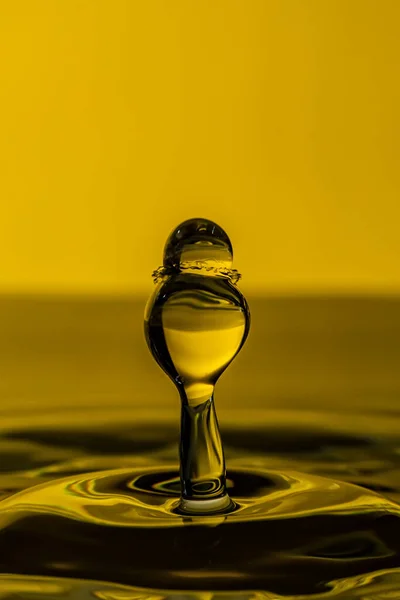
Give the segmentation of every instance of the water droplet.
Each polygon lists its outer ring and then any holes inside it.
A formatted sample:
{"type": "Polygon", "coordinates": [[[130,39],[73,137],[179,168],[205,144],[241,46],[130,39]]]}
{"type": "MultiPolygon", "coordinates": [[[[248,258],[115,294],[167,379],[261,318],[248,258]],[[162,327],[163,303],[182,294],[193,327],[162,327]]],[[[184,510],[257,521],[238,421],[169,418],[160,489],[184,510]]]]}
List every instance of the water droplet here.
{"type": "Polygon", "coordinates": [[[225,462],[214,403],[214,387],[218,379],[240,350],[248,334],[250,319],[247,303],[235,283],[239,279],[232,269],[233,249],[228,236],[220,226],[206,219],[191,219],[178,226],[170,235],[165,246],[163,267],[155,272],[158,284],[147,305],[145,316],[145,334],[150,349],[157,362],[177,386],[182,404],[180,457],[181,461],[182,505],[186,511],[213,511],[228,507],[225,479],[225,462]]]}

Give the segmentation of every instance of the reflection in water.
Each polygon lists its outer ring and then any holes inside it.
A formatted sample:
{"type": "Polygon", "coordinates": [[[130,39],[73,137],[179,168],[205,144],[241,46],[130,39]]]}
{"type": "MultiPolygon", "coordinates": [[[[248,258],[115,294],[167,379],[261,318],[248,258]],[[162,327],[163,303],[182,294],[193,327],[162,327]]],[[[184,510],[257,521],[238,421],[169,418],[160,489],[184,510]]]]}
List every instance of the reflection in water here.
{"type": "MultiPolygon", "coordinates": [[[[179,478],[173,425],[166,423],[164,445],[159,439],[148,456],[149,439],[143,439],[144,424],[127,427],[124,412],[119,423],[114,419],[113,435],[122,452],[108,454],[110,439],[106,424],[82,428],[82,416],[78,420],[79,425],[47,429],[34,427],[2,434],[11,456],[20,453],[25,456],[25,468],[1,474],[0,530],[1,572],[15,574],[12,585],[19,586],[42,576],[49,585],[64,577],[72,578],[68,594],[79,597],[78,590],[102,580],[110,582],[104,593],[111,594],[141,594],[140,588],[171,591],[146,592],[148,598],[204,598],[190,593],[231,592],[231,597],[243,598],[244,589],[250,598],[357,598],[360,589],[395,589],[400,577],[396,570],[400,562],[400,508],[394,500],[400,496],[400,485],[390,475],[400,467],[400,454],[394,440],[370,433],[377,423],[372,418],[369,436],[339,434],[341,418],[337,417],[338,432],[324,435],[322,416],[320,429],[314,425],[308,431],[275,415],[267,428],[230,426],[225,432],[228,464],[227,485],[235,506],[229,514],[190,517],[179,514],[179,478]],[[390,493],[378,493],[368,489],[368,476],[374,489],[377,479],[391,483],[390,493]],[[278,436],[285,448],[284,453],[273,447],[269,434],[278,436]],[[47,451],[47,464],[37,465],[36,456],[45,457],[47,451]],[[363,486],[353,485],[361,475],[365,481],[363,486]],[[78,580],[92,580],[79,589],[78,580]],[[129,437],[133,448],[129,453],[129,437]]],[[[352,420],[344,416],[342,420],[343,429],[348,429],[352,420]]]]}
{"type": "Polygon", "coordinates": [[[177,511],[179,495],[177,455],[178,422],[176,398],[141,345],[141,304],[137,309],[138,334],[129,329],[135,310],[128,302],[46,302],[5,304],[0,313],[3,334],[0,343],[2,363],[0,441],[0,598],[64,598],[204,600],[340,599],[390,600],[400,598],[400,429],[397,411],[400,377],[398,370],[400,319],[393,300],[374,313],[371,300],[356,309],[349,300],[330,313],[325,305],[301,300],[290,308],[271,301],[252,307],[254,330],[234,369],[220,385],[219,414],[227,462],[227,488],[236,505],[227,516],[187,517],[177,511]],[[243,411],[243,392],[249,392],[243,411]]]}
{"type": "MultiPolygon", "coordinates": [[[[289,597],[266,592],[200,592],[158,590],[154,591],[100,581],[93,581],[81,579],[53,578],[29,576],[21,577],[10,575],[0,575],[0,598],[19,598],[27,600],[38,600],[43,598],[49,600],[65,599],[70,600],[226,600],[282,600],[289,597]]],[[[332,597],[338,600],[397,600],[400,583],[400,569],[393,569],[389,571],[379,571],[366,576],[361,576],[332,582],[330,591],[313,595],[312,600],[327,600],[332,597]]],[[[307,596],[301,595],[291,596],[295,600],[307,600],[307,596]]]]}

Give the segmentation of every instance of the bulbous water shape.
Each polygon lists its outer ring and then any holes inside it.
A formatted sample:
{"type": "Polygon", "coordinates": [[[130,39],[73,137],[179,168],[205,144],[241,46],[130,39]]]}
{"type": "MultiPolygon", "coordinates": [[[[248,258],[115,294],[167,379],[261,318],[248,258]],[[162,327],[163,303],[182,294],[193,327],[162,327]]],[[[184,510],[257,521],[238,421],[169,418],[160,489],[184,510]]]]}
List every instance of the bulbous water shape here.
{"type": "Polygon", "coordinates": [[[226,479],[224,455],[214,403],[214,387],[219,377],[238,353],[245,341],[249,331],[250,317],[247,303],[236,284],[240,277],[239,273],[232,268],[233,254],[231,242],[223,229],[211,221],[198,218],[185,221],[172,232],[165,245],[163,266],[153,273],[156,287],[146,306],[145,317],[145,334],[148,345],[156,361],[177,386],[181,400],[181,437],[180,446],[181,510],[186,513],[199,514],[227,510],[231,503],[226,490],[226,479]]]}

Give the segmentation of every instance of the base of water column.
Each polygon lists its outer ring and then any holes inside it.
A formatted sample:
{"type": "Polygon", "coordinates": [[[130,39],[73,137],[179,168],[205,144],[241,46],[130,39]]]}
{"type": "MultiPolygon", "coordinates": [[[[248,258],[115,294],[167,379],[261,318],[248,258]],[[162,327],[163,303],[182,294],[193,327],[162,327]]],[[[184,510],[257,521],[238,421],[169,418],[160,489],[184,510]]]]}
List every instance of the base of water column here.
{"type": "Polygon", "coordinates": [[[225,514],[234,508],[235,504],[226,493],[225,495],[217,498],[200,500],[186,499],[182,497],[179,507],[179,512],[190,515],[205,515],[218,513],[223,511],[225,514]]]}

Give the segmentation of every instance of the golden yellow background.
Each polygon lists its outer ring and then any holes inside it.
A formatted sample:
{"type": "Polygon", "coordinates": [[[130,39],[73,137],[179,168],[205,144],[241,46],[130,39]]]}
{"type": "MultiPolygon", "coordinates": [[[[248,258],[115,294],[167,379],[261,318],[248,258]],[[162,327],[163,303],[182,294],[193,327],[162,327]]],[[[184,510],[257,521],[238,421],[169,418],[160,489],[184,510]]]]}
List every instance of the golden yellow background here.
{"type": "Polygon", "coordinates": [[[3,0],[0,5],[0,137],[1,191],[0,251],[0,290],[11,292],[137,292],[151,289],[150,271],[161,263],[161,250],[168,232],[182,219],[202,215],[220,223],[233,238],[238,268],[244,272],[244,289],[256,291],[400,291],[400,180],[399,175],[400,143],[400,2],[396,0],[145,0],[3,0]]]}

